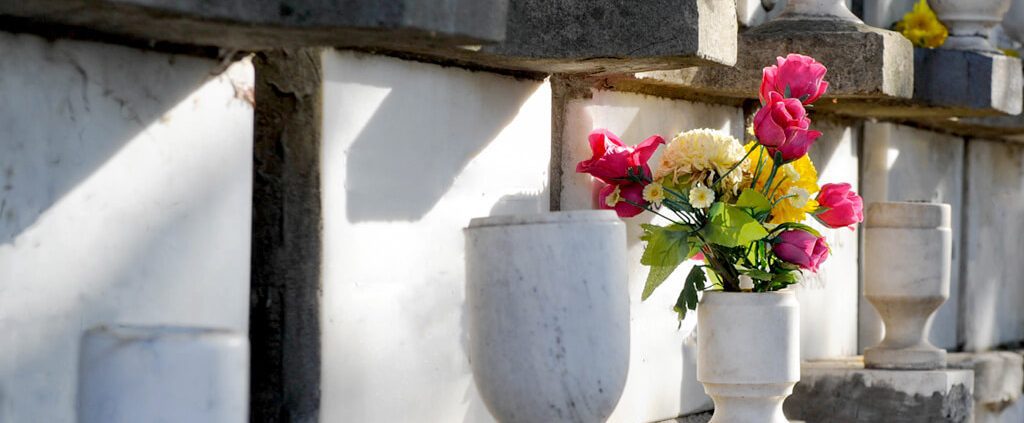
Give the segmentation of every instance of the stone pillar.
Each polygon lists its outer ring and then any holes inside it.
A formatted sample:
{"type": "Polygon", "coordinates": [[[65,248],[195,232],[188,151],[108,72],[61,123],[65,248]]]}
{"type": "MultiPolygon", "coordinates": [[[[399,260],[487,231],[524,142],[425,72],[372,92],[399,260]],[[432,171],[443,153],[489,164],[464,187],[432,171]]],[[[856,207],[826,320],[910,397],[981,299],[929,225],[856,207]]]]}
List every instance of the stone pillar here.
{"type": "Polygon", "coordinates": [[[186,422],[193,423],[243,423],[247,421],[248,343],[242,334],[227,330],[185,327],[138,326],[104,326],[87,331],[82,338],[79,367],[78,404],[78,423],[186,422]]]}

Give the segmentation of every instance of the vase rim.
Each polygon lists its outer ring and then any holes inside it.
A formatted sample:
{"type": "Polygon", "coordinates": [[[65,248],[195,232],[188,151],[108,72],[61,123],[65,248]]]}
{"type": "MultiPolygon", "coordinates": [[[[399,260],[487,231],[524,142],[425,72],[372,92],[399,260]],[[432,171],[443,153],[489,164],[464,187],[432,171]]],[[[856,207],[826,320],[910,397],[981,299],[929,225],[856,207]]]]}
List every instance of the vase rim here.
{"type": "Polygon", "coordinates": [[[864,222],[865,227],[914,228],[949,228],[951,224],[951,206],[946,203],[922,202],[874,202],[869,204],[864,214],[865,218],[864,222]]]}
{"type": "Polygon", "coordinates": [[[473,218],[465,229],[468,230],[485,227],[528,225],[551,224],[580,223],[621,223],[621,219],[611,210],[576,210],[572,211],[559,211],[534,213],[501,215],[473,218]]]}
{"type": "Polygon", "coordinates": [[[787,289],[767,292],[734,292],[717,290],[704,292],[700,304],[705,305],[780,305],[796,304],[795,290],[787,289]]]}

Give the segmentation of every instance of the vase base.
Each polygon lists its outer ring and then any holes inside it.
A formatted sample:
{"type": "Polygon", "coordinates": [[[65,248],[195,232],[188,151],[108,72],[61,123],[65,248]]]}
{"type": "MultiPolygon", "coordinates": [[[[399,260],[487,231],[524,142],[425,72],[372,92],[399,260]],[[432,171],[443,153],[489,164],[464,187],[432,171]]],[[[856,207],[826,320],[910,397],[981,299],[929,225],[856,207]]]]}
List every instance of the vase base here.
{"type": "Polygon", "coordinates": [[[946,351],[934,347],[922,348],[889,349],[877,347],[871,347],[864,350],[864,362],[866,368],[894,370],[932,370],[946,367],[946,351]]]}

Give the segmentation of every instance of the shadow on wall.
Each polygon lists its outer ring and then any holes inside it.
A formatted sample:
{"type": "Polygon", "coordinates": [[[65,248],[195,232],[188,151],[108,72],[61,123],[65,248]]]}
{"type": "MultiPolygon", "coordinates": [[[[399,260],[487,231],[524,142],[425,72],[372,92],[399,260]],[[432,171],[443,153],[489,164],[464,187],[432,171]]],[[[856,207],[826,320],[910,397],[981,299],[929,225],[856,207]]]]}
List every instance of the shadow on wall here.
{"type": "Polygon", "coordinates": [[[0,244],[10,243],[25,229],[34,224],[41,214],[107,161],[148,126],[157,120],[210,77],[210,61],[143,52],[129,48],[90,43],[60,41],[52,42],[30,35],[5,35],[0,38],[0,51],[5,51],[5,59],[0,62],[0,91],[5,98],[18,100],[0,102],[0,187],[0,244]],[[95,119],[94,116],[114,117],[106,120],[95,119]]]}
{"type": "MultiPolygon", "coordinates": [[[[344,74],[344,82],[333,75],[324,75],[328,84],[355,84],[375,87],[388,93],[368,121],[355,136],[348,150],[346,163],[347,213],[349,222],[382,221],[417,221],[429,212],[449,189],[468,162],[485,148],[517,116],[522,104],[538,89],[535,84],[503,83],[495,84],[493,76],[481,77],[472,72],[462,71],[453,75],[451,70],[437,66],[425,67],[417,63],[402,65],[367,61],[363,72],[344,74]],[[435,104],[438,98],[447,99],[451,104],[435,104]]],[[[326,110],[324,119],[342,119],[338,110],[326,110]]]]}
{"type": "Polygon", "coordinates": [[[209,80],[217,64],[209,60],[152,53],[117,46],[73,41],[49,42],[35,36],[0,34],[0,48],[6,55],[0,66],[0,159],[0,283],[0,421],[73,421],[77,342],[82,330],[98,323],[127,319],[137,323],[215,324],[230,313],[232,324],[244,328],[247,305],[247,271],[223,256],[246,257],[249,251],[238,243],[209,243],[210,215],[223,216],[225,208],[237,208],[239,197],[224,194],[249,190],[248,174],[238,179],[237,167],[210,162],[237,151],[238,143],[217,143],[197,152],[157,144],[174,144],[173,137],[150,138],[149,126],[173,117],[167,112],[200,107],[198,103],[180,103],[209,80]],[[99,183],[91,178],[123,173],[173,183],[174,187],[128,180],[123,184],[99,183]],[[139,143],[148,145],[145,165],[131,160],[139,151],[126,148],[139,143]],[[237,274],[242,285],[227,283],[216,286],[220,274],[237,274]],[[187,202],[171,204],[167,191],[188,192],[187,202]],[[213,171],[177,174],[179,165],[213,171]],[[17,245],[22,234],[35,241],[33,245],[17,245]],[[238,298],[237,304],[221,304],[223,298],[238,298]],[[115,166],[116,172],[99,172],[107,166],[115,166]],[[130,230],[118,230],[118,225],[133,224],[130,230]]]}

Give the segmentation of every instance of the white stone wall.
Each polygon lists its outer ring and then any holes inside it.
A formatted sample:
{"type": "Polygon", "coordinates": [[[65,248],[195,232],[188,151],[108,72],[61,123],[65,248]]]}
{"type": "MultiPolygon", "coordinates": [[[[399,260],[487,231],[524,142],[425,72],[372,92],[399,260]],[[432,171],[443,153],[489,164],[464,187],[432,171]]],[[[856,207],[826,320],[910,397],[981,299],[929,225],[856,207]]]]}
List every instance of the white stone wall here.
{"type": "Polygon", "coordinates": [[[964,259],[962,280],[961,319],[964,348],[968,351],[982,351],[999,345],[1024,339],[1024,275],[1024,238],[1020,235],[1024,230],[1024,145],[977,139],[967,141],[966,154],[966,186],[963,240],[962,244],[964,259]]]}
{"type": "MultiPolygon", "coordinates": [[[[865,203],[880,201],[923,201],[949,203],[952,209],[953,250],[950,297],[940,308],[934,317],[930,335],[931,342],[941,348],[953,349],[957,347],[957,330],[960,296],[960,266],[963,206],[964,140],[960,137],[912,128],[896,124],[866,122],[864,132],[864,157],[861,174],[865,203]]],[[[884,332],[876,310],[862,297],[860,315],[860,349],[878,344],[884,332]]]]}
{"type": "Polygon", "coordinates": [[[551,91],[548,83],[356,53],[331,51],[324,54],[324,111],[322,176],[324,233],[323,273],[321,422],[423,421],[428,422],[492,422],[476,390],[466,352],[467,321],[465,300],[464,228],[471,218],[496,214],[548,211],[548,172],[550,156],[551,91]]]}
{"type": "Polygon", "coordinates": [[[219,61],[147,52],[109,45],[68,41],[49,42],[33,36],[0,34],[0,152],[0,422],[73,422],[79,336],[84,330],[101,323],[168,324],[219,326],[247,332],[248,310],[251,190],[252,106],[245,99],[253,84],[253,67],[248,62],[236,63],[222,73],[219,61]]]}
{"type": "MultiPolygon", "coordinates": [[[[841,357],[855,355],[857,346],[857,299],[859,275],[859,229],[830,229],[809,218],[808,223],[818,228],[826,239],[831,249],[829,258],[816,274],[805,272],[802,282],[794,287],[801,305],[801,360],[808,360],[841,357]]],[[[858,191],[859,130],[846,124],[817,119],[812,124],[812,128],[822,131],[822,135],[808,153],[818,172],[820,186],[829,183],[849,183],[858,191]]]]}

